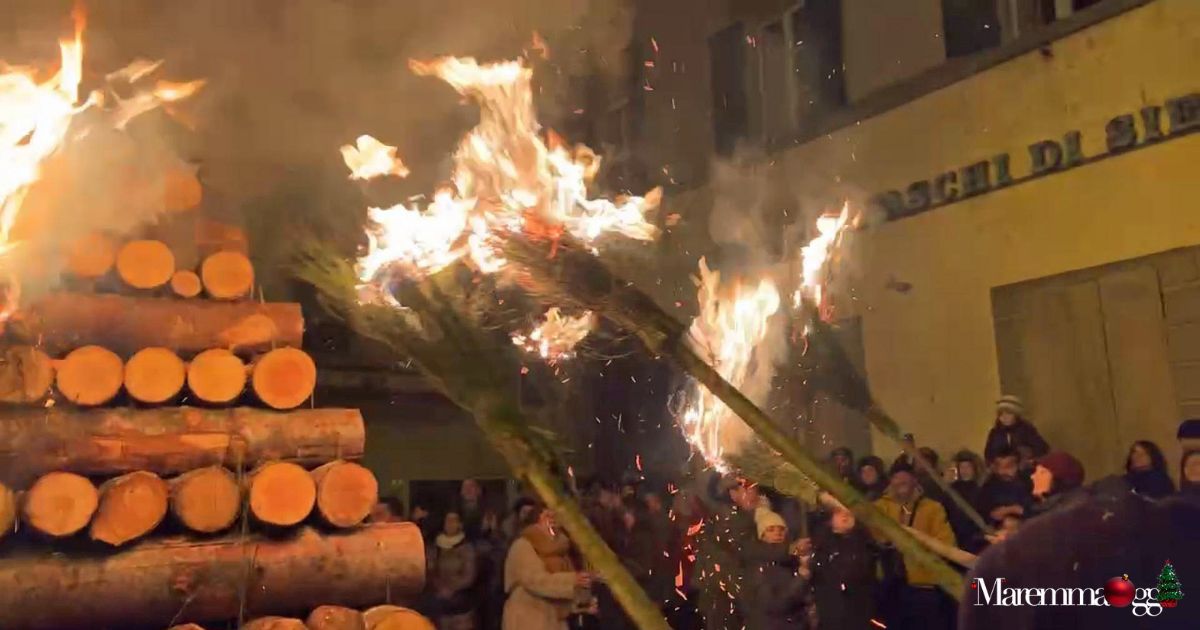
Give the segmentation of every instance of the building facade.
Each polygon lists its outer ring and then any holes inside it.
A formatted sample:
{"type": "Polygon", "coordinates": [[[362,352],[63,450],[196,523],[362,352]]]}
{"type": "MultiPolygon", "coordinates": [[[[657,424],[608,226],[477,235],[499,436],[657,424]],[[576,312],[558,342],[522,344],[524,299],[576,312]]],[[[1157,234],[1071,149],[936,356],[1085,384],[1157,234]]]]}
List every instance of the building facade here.
{"type": "MultiPolygon", "coordinates": [[[[780,257],[791,247],[784,230],[849,202],[864,224],[848,238],[838,269],[836,317],[861,345],[864,372],[878,401],[919,441],[947,454],[963,447],[981,451],[1000,394],[1019,394],[1050,444],[1080,456],[1093,479],[1121,470],[1133,439],[1154,439],[1178,463],[1173,434],[1181,418],[1200,416],[1200,212],[1200,135],[1200,74],[1189,60],[1200,58],[1200,4],[1191,0],[824,0],[782,1],[657,0],[640,3],[636,29],[642,53],[639,133],[620,140],[638,149],[653,176],[668,186],[669,212],[683,217],[661,243],[664,264],[639,280],[666,305],[688,299],[685,277],[699,254],[718,251],[717,209],[732,203],[761,225],[757,247],[780,257]]],[[[878,436],[846,439],[884,454],[893,447],[878,436]]],[[[841,417],[809,433],[839,435],[841,417]]],[[[842,437],[824,439],[826,449],[842,437]]]]}

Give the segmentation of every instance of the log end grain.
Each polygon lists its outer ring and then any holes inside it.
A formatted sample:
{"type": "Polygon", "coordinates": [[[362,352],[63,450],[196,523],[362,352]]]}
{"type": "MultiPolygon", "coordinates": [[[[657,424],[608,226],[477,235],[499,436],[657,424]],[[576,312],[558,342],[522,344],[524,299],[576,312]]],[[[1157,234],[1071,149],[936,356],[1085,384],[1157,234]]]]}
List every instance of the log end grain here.
{"type": "Polygon", "coordinates": [[[116,258],[117,248],[113,239],[105,234],[95,232],[84,236],[71,243],[67,248],[66,267],[68,273],[78,278],[93,279],[103,276],[113,267],[116,258]]]}
{"type": "Polygon", "coordinates": [[[167,630],[205,630],[203,627],[193,623],[189,623],[178,625],[172,626],[167,630]]]}
{"type": "Polygon", "coordinates": [[[90,538],[115,546],[119,546],[143,536],[157,527],[166,515],[168,500],[168,488],[166,483],[152,472],[137,471],[107,481],[99,488],[99,505],[90,529],[90,538]]]}
{"type": "Polygon", "coordinates": [[[211,466],[187,472],[170,482],[170,508],[175,517],[189,530],[206,534],[220,532],[232,526],[238,517],[241,504],[241,490],[232,472],[220,466],[211,466]]]}
{"type": "Polygon", "coordinates": [[[353,609],[339,606],[326,605],[315,608],[306,619],[307,630],[366,630],[366,625],[362,613],[353,609]]]}
{"type": "Polygon", "coordinates": [[[109,401],[119,393],[124,377],[123,365],[120,357],[106,348],[91,345],[78,348],[71,352],[57,364],[56,384],[59,392],[71,402],[85,406],[93,406],[103,404],[109,401]]]}
{"type": "Polygon", "coordinates": [[[0,539],[4,538],[9,532],[13,531],[17,516],[17,503],[16,494],[6,485],[0,483],[0,539]]]}
{"type": "Polygon", "coordinates": [[[87,526],[98,506],[98,491],[89,479],[76,474],[64,472],[51,472],[39,478],[24,496],[23,519],[32,528],[44,534],[55,537],[71,536],[87,526]]]}
{"type": "Polygon", "coordinates": [[[317,488],[316,506],[318,513],[325,522],[335,527],[346,528],[358,525],[364,521],[378,501],[378,483],[372,472],[360,464],[344,461],[335,461],[323,465],[311,472],[317,488]]]}
{"type": "Polygon", "coordinates": [[[179,270],[173,274],[170,281],[170,285],[173,293],[179,297],[188,298],[192,298],[198,296],[202,290],[202,286],[200,278],[195,272],[188,270],[179,270]]]}
{"type": "Polygon", "coordinates": [[[288,462],[269,462],[257,468],[250,474],[249,489],[249,508],[254,517],[265,524],[286,527],[298,524],[310,514],[315,503],[316,489],[314,481],[308,471],[296,464],[288,462]]]}
{"type": "Polygon", "coordinates": [[[244,297],[251,292],[254,281],[253,268],[247,256],[237,251],[221,251],[206,257],[201,266],[200,277],[205,290],[211,298],[223,300],[230,300],[244,297]]]}
{"type": "Polygon", "coordinates": [[[175,272],[175,260],[172,252],[164,243],[154,240],[135,240],[125,244],[117,254],[116,266],[119,277],[128,285],[137,289],[153,289],[167,284],[175,272]]]}
{"type": "Polygon", "coordinates": [[[241,359],[228,350],[222,349],[210,349],[199,354],[189,363],[187,371],[187,382],[189,390],[201,401],[214,404],[225,404],[233,401],[244,391],[247,378],[247,368],[241,359]]]}
{"type": "Polygon", "coordinates": [[[144,348],[134,354],[125,365],[124,376],[124,387],[132,398],[143,403],[160,404],[175,398],[182,390],[186,377],[186,367],[183,361],[170,349],[159,347],[144,348]]]}
{"type": "Polygon", "coordinates": [[[298,619],[279,617],[263,617],[247,622],[241,626],[241,630],[307,630],[304,622],[298,619]]]}
{"type": "Polygon", "coordinates": [[[255,394],[262,402],[275,409],[283,410],[292,409],[299,406],[311,396],[316,384],[316,365],[308,354],[296,348],[278,348],[261,356],[254,364],[251,377],[251,385],[255,394]]]}
{"type": "Polygon", "coordinates": [[[434,624],[428,619],[419,613],[413,610],[396,606],[378,606],[364,612],[364,617],[367,621],[367,630],[436,630],[434,624]]]}
{"type": "Polygon", "coordinates": [[[34,403],[45,398],[54,380],[54,369],[52,360],[43,352],[31,346],[12,346],[4,349],[0,356],[0,402],[19,404],[34,403]]]}

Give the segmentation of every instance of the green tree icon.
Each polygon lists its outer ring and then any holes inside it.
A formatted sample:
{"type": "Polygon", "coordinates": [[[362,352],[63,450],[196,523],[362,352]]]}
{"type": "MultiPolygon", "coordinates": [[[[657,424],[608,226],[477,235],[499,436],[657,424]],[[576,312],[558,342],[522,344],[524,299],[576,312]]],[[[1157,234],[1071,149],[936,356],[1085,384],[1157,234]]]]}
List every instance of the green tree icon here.
{"type": "Polygon", "coordinates": [[[1174,607],[1177,603],[1184,595],[1182,591],[1173,566],[1168,559],[1158,578],[1157,588],[1158,592],[1158,601],[1165,607],[1174,607]]]}

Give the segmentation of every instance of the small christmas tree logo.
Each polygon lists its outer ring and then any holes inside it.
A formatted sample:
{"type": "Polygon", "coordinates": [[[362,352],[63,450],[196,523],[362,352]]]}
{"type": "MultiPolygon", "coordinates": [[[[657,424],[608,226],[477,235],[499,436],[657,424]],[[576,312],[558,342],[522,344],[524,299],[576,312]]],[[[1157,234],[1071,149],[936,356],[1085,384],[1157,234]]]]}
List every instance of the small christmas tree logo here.
{"type": "Polygon", "coordinates": [[[1166,608],[1174,608],[1178,604],[1178,600],[1182,598],[1183,594],[1173,566],[1168,559],[1158,577],[1157,589],[1158,591],[1157,598],[1161,605],[1166,608]]]}

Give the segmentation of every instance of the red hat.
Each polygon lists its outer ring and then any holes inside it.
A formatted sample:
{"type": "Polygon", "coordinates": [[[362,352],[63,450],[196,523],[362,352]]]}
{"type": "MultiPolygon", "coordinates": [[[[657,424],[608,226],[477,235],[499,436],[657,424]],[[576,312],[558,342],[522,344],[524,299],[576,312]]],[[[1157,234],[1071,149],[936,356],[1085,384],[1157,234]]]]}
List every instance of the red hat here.
{"type": "Polygon", "coordinates": [[[1037,464],[1049,470],[1053,476],[1055,492],[1067,491],[1082,486],[1085,479],[1085,471],[1083,466],[1076,458],[1069,454],[1061,451],[1054,451],[1038,459],[1037,464]]]}

